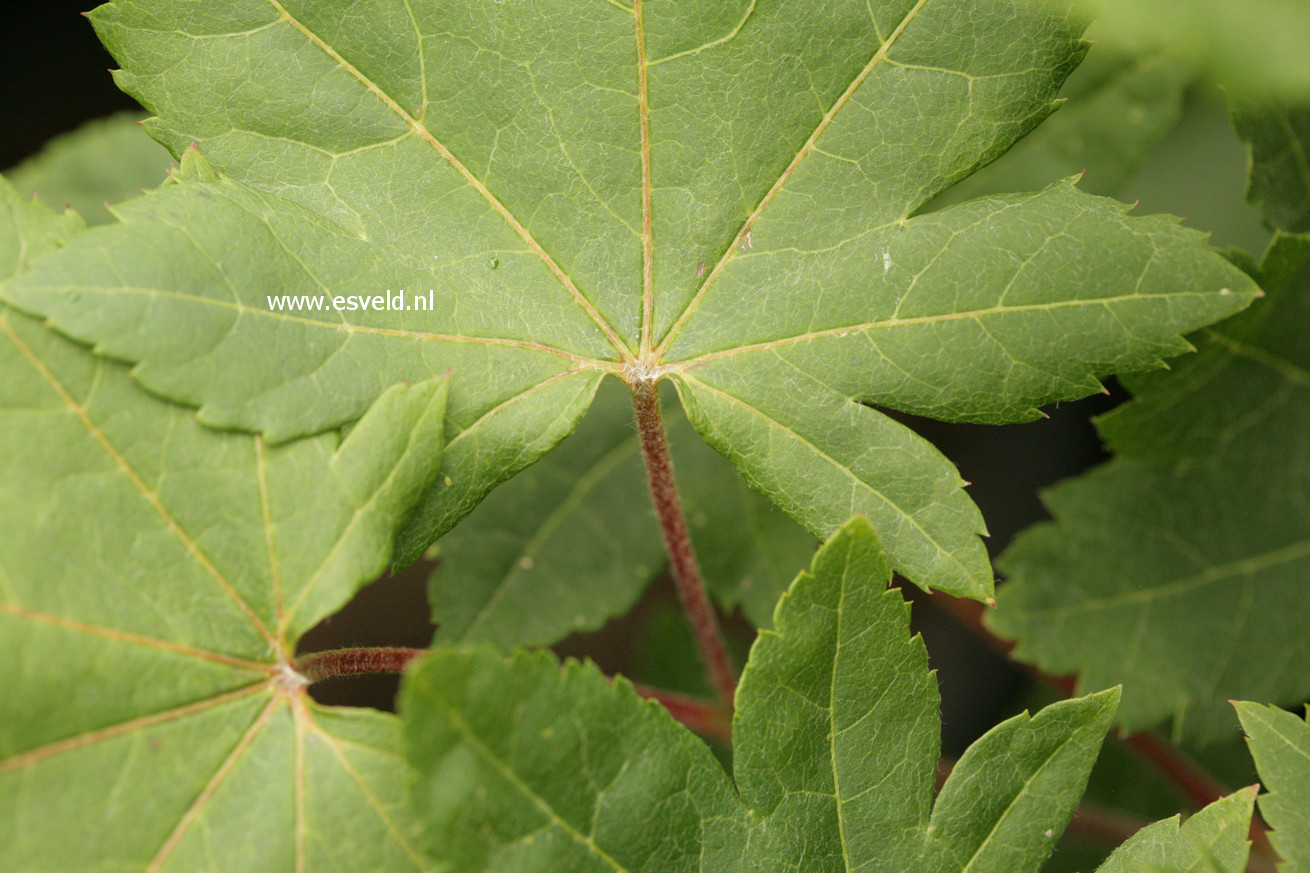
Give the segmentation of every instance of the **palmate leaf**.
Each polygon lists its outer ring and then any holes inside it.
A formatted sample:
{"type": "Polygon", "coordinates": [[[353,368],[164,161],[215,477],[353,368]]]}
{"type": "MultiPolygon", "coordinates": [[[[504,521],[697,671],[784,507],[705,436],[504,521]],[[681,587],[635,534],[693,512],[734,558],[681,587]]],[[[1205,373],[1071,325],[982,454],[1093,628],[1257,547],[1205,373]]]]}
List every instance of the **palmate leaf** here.
{"type": "Polygon", "coordinates": [[[143,131],[137,114],[129,112],[91,121],[73,131],[53,139],[39,153],[6,173],[16,190],[25,196],[33,194],[56,209],[66,206],[78,212],[89,224],[107,223],[112,217],[106,206],[138,195],[145,189],[157,186],[165,177],[169,161],[169,154],[143,131]]]}
{"type": "Polygon", "coordinates": [[[890,574],[869,522],[858,518],[839,530],[779,602],[774,630],[763,632],[753,649],[738,692],[734,736],[734,785],[707,747],[622,680],[608,681],[592,666],[569,662],[561,671],[549,655],[520,653],[507,659],[488,649],[435,651],[407,678],[402,697],[409,760],[418,773],[413,796],[427,850],[456,870],[683,871],[877,870],[1021,873],[1039,867],[1073,812],[1114,711],[1117,690],[1059,703],[1033,716],[1022,714],[995,727],[964,754],[933,804],[934,774],[938,756],[939,699],[922,640],[908,636],[908,607],[898,590],[886,588],[890,574]]]}
{"type": "MultiPolygon", "coordinates": [[[[571,632],[595,629],[612,617],[626,613],[665,562],[665,548],[645,490],[645,472],[629,403],[617,385],[604,386],[577,433],[555,452],[493,493],[462,523],[440,540],[439,565],[428,582],[438,643],[487,642],[503,647],[552,644],[571,632]]],[[[676,410],[669,410],[669,438],[680,480],[679,491],[708,590],[725,609],[739,605],[755,626],[768,626],[776,599],[813,552],[816,541],[748,487],[723,459],[701,442],[676,410]]]]}
{"type": "Polygon", "coordinates": [[[1281,859],[1280,873],[1305,873],[1310,870],[1310,729],[1304,719],[1276,707],[1239,701],[1235,706],[1266,792],[1259,800],[1261,813],[1272,828],[1270,840],[1281,859]]]}
{"type": "MultiPolygon", "coordinates": [[[[0,656],[8,667],[0,703],[0,868],[27,873],[88,870],[211,871],[422,870],[430,867],[411,846],[394,718],[370,711],[319,707],[289,665],[298,636],[386,568],[396,528],[440,463],[445,382],[433,381],[386,391],[343,442],[331,433],[276,449],[257,437],[219,434],[195,423],[189,411],[148,397],[132,385],[123,366],[97,359],[23,315],[0,310],[0,480],[0,656]]],[[[0,272],[13,273],[37,250],[76,231],[79,222],[18,197],[0,180],[0,272]]]]}
{"type": "MultiPolygon", "coordinates": [[[[1124,380],[1136,399],[1102,419],[1097,426],[1118,457],[1106,466],[1056,487],[1045,497],[1056,523],[1038,525],[1020,537],[1000,562],[1012,581],[1003,587],[993,629],[1018,641],[1017,656],[1057,673],[1079,672],[1084,688],[1122,682],[1126,689],[1119,717],[1127,728],[1143,728],[1174,717],[1176,732],[1204,739],[1230,734],[1235,728],[1225,701],[1239,697],[1291,703],[1310,697],[1310,646],[1299,618],[1310,561],[1310,355],[1304,334],[1310,322],[1310,240],[1284,235],[1275,240],[1258,271],[1269,298],[1247,313],[1197,337],[1203,352],[1169,373],[1124,380]]],[[[1297,212],[1295,186],[1266,189],[1256,186],[1272,223],[1297,212]]],[[[1256,148],[1256,174],[1268,169],[1263,150],[1256,148]]]]}
{"type": "Polygon", "coordinates": [[[445,472],[398,546],[402,562],[416,557],[498,483],[539,458],[575,427],[603,376],[674,382],[694,427],[779,507],[820,536],[862,511],[879,527],[895,568],[919,584],[982,599],[993,589],[979,517],[954,469],[929,445],[871,405],[955,420],[998,422],[1034,418],[1036,405],[1097,391],[1097,374],[1144,367],[1187,348],[1178,335],[1242,308],[1255,287],[1171,219],[1127,217],[1123,206],[1079,193],[1071,183],[915,216],[932,197],[1000,154],[1051,112],[1059,86],[1083,53],[1076,23],[1029,0],[792,0],[418,3],[401,0],[117,0],[92,14],[97,31],[123,66],[117,81],[157,115],[148,129],[178,155],[194,141],[222,175],[193,155],[175,184],[120,209],[124,225],[87,235],[3,291],[7,299],[112,355],[138,363],[134,375],[157,394],[198,406],[203,422],[261,431],[277,442],[355,418],[387,384],[452,371],[445,472]],[[399,288],[435,294],[434,312],[269,312],[267,294],[375,295],[399,288]]]}

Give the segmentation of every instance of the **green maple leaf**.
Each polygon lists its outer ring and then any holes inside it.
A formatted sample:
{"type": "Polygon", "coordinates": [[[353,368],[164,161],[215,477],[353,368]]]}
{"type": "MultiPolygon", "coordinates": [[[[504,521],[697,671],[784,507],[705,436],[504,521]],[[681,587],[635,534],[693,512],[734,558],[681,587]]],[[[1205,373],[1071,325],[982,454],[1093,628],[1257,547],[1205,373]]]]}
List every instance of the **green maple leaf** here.
{"type": "Polygon", "coordinates": [[[1247,702],[1237,702],[1235,706],[1266,792],[1259,800],[1261,813],[1272,828],[1270,840],[1281,859],[1280,873],[1305,873],[1310,870],[1310,728],[1302,718],[1275,707],[1247,702]]]}
{"type": "Polygon", "coordinates": [[[998,422],[1035,418],[1037,405],[1098,391],[1097,374],[1149,366],[1188,347],[1178,335],[1243,308],[1255,286],[1170,218],[1128,218],[1125,206],[1079,193],[1071,183],[915,216],[923,203],[1003,152],[1051,112],[1059,86],[1083,54],[1078,23],[1024,0],[842,0],[821,4],[749,0],[709,4],[593,2],[396,4],[368,7],[301,0],[118,0],[93,12],[95,28],[123,66],[117,81],[158,116],[147,127],[177,155],[196,142],[221,175],[193,154],[174,185],[119,209],[124,224],[84,236],[5,289],[6,298],[113,356],[136,362],[135,377],[159,395],[199,406],[203,422],[260,431],[279,442],[356,418],[387,384],[452,371],[446,473],[399,544],[401,561],[414,558],[498,483],[542,456],[575,427],[603,376],[674,382],[693,426],[781,509],[822,537],[859,511],[878,525],[896,569],[921,585],[982,599],[993,589],[979,515],[943,456],[872,405],[954,420],[998,422]],[[396,288],[435,293],[434,312],[271,312],[267,294],[376,295],[396,288]]]}
{"type": "Polygon", "coordinates": [[[869,522],[858,518],[837,532],[779,603],[774,626],[756,641],[739,688],[734,726],[733,781],[706,747],[655,703],[641,700],[624,680],[607,681],[593,666],[569,662],[561,671],[549,655],[521,653],[505,659],[491,650],[436,651],[407,678],[402,698],[409,758],[419,777],[413,794],[428,851],[457,870],[679,871],[800,870],[994,871],[1017,873],[1040,866],[1075,809],[1115,707],[1118,691],[1108,691],[1006,720],[963,755],[934,803],[940,700],[922,641],[908,633],[908,607],[898,590],[886,588],[890,573],[869,522]]]}
{"type": "MultiPolygon", "coordinates": [[[[1291,703],[1310,695],[1310,650],[1297,617],[1310,562],[1310,521],[1302,510],[1310,480],[1310,356],[1304,334],[1310,322],[1310,240],[1280,235],[1257,270],[1270,297],[1246,313],[1197,337],[1202,353],[1171,372],[1124,380],[1136,399],[1100,420],[1097,427],[1118,457],[1104,467],[1054,488],[1045,497],[1056,523],[1039,525],[1022,535],[1000,561],[1012,582],[1003,587],[991,625],[1002,635],[1020,640],[1016,655],[1055,673],[1078,672],[1087,688],[1122,682],[1126,688],[1119,718],[1131,730],[1175,718],[1175,731],[1204,739],[1226,735],[1235,729],[1225,702],[1238,697],[1291,703]]],[[[1265,206],[1271,222],[1295,213],[1296,187],[1287,187],[1265,206]]],[[[1269,170],[1257,150],[1256,179],[1269,170]]]]}
{"type": "MultiPolygon", "coordinates": [[[[120,365],[98,359],[25,316],[0,309],[0,432],[5,436],[0,458],[0,655],[9,666],[0,705],[0,868],[28,873],[80,870],[219,871],[410,870],[430,867],[411,847],[394,718],[379,713],[317,706],[304,693],[304,681],[289,667],[298,637],[386,567],[396,529],[440,464],[445,383],[438,380],[386,391],[343,442],[331,433],[283,447],[265,447],[259,437],[220,434],[195,423],[189,411],[143,395],[120,365]]],[[[80,221],[19,198],[0,180],[0,276],[23,269],[29,257],[77,232],[80,221]]]]}
{"type": "Polygon", "coordinates": [[[56,208],[66,206],[78,212],[87,222],[95,224],[108,222],[113,218],[105,206],[139,195],[144,189],[156,187],[165,177],[169,161],[168,153],[143,132],[136,113],[122,113],[89,122],[71,132],[52,139],[40,152],[5,174],[16,190],[25,195],[32,194],[56,208]]]}
{"type": "MultiPolygon", "coordinates": [[[[624,614],[666,562],[664,542],[649,505],[639,439],[633,431],[631,407],[620,391],[604,388],[576,434],[558,450],[499,489],[439,542],[439,566],[428,583],[438,643],[488,642],[501,646],[550,644],[575,631],[596,629],[612,616],[624,614]]],[[[768,626],[777,597],[814,550],[815,540],[754,492],[671,409],[669,435],[680,480],[679,490],[708,589],[726,609],[739,605],[753,625],[768,626]]]]}

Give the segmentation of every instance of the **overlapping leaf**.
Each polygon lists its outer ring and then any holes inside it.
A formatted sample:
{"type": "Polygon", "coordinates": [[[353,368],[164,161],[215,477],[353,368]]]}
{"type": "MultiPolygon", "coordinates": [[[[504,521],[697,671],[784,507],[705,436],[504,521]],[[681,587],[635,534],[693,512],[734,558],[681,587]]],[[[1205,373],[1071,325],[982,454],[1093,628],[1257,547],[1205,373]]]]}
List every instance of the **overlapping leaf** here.
{"type": "MultiPolygon", "coordinates": [[[[665,563],[665,548],[646,494],[641,452],[626,394],[615,385],[604,387],[578,432],[557,451],[492,494],[471,516],[440,540],[440,564],[428,584],[438,642],[489,642],[499,646],[552,644],[572,631],[594,629],[611,617],[625,613],[665,563]]],[[[755,626],[768,626],[776,599],[816,546],[814,539],[744,485],[728,464],[695,436],[677,411],[671,409],[669,435],[679,479],[679,491],[708,589],[726,609],[739,605],[755,626]]]]}
{"type": "Polygon", "coordinates": [[[1234,108],[1234,123],[1240,136],[1249,144],[1251,163],[1250,199],[1261,205],[1270,224],[1274,227],[1290,233],[1310,233],[1310,101],[1298,109],[1245,100],[1234,108]]]}
{"type": "Polygon", "coordinates": [[[945,192],[934,204],[954,204],[975,196],[1030,190],[1070,176],[1086,174],[1079,186],[1090,193],[1117,196],[1154,149],[1177,124],[1191,75],[1183,65],[1155,53],[1134,54],[1104,43],[1094,45],[1060,92],[1066,105],[997,161],[945,192]]]}
{"type": "MultiPolygon", "coordinates": [[[[1247,313],[1200,336],[1202,353],[1168,374],[1125,380],[1136,399],[1100,421],[1099,428],[1118,456],[1112,463],[1050,491],[1046,500],[1057,522],[1039,526],[1022,536],[1002,560],[1013,584],[1005,585],[993,627],[1019,640],[1018,655],[1056,673],[1078,672],[1087,688],[1121,681],[1126,689],[1120,715],[1125,725],[1137,729],[1174,717],[1175,730],[1205,739],[1235,729],[1225,701],[1238,697],[1293,703],[1310,695],[1310,648],[1300,616],[1310,558],[1310,351],[1304,337],[1310,322],[1310,243],[1299,237],[1282,237],[1271,247],[1258,273],[1270,297],[1247,313]]],[[[1281,203],[1265,202],[1271,221],[1290,213],[1296,188],[1280,188],[1281,203]]]]}
{"type": "Polygon", "coordinates": [[[138,195],[145,189],[155,187],[164,179],[169,160],[169,154],[142,130],[136,113],[121,113],[110,117],[89,122],[75,130],[51,140],[41,152],[6,173],[16,190],[25,196],[34,194],[53,208],[71,207],[91,224],[107,223],[112,217],[106,206],[138,195]]]}
{"type": "Polygon", "coordinates": [[[1240,701],[1235,706],[1266,792],[1259,799],[1261,813],[1272,828],[1270,839],[1281,860],[1280,873],[1304,873],[1310,869],[1310,729],[1304,719],[1276,707],[1240,701]]]}
{"type": "Polygon", "coordinates": [[[1118,697],[1112,690],[1007,720],[978,741],[961,759],[934,804],[933,790],[938,751],[939,699],[922,641],[908,634],[908,608],[897,589],[887,590],[889,572],[869,523],[856,519],[835,535],[780,601],[773,631],[765,631],[754,647],[739,690],[734,733],[734,785],[709,750],[654,703],[641,700],[622,679],[611,684],[593,666],[571,663],[560,670],[547,654],[518,654],[506,660],[490,650],[436,651],[407,679],[402,701],[410,762],[417,768],[415,802],[428,852],[462,871],[510,870],[808,871],[869,869],[1017,873],[1038,868],[1076,807],[1118,697]]]}
{"type": "Polygon", "coordinates": [[[4,291],[8,299],[137,366],[136,376],[156,393],[199,406],[202,421],[260,431],[279,441],[355,418],[387,384],[452,370],[446,473],[401,541],[401,559],[414,558],[496,484],[539,458],[576,425],[603,375],[674,381],[694,426],[778,506],[822,536],[858,510],[878,524],[895,568],[920,584],[983,599],[992,589],[978,515],[949,462],[871,404],[957,420],[1005,421],[1034,417],[1036,405],[1096,391],[1096,374],[1148,366],[1185,348],[1178,335],[1243,307],[1252,284],[1203,247],[1201,236],[1162,218],[1128,218],[1121,206],[1081,194],[1068,184],[914,217],[933,196],[999,155],[1046,116],[1084,49],[1065,13],[1023,0],[875,0],[683,2],[327,3],[305,0],[117,0],[93,13],[98,32],[123,65],[118,81],[157,115],[149,130],[178,155],[194,141],[224,175],[192,158],[178,183],[122,209],[124,226],[91,234],[4,291]],[[374,295],[401,288],[435,294],[434,312],[270,311],[267,294],[374,295]]]}
{"type": "Polygon", "coordinates": [[[1310,97],[1310,66],[1305,63],[1304,45],[1310,37],[1310,8],[1301,0],[1248,0],[1239,4],[1218,0],[1078,0],[1086,13],[1098,15],[1098,27],[1108,41],[1140,50],[1161,51],[1206,70],[1229,92],[1258,98],[1288,100],[1310,97]]]}
{"type": "MultiPolygon", "coordinates": [[[[5,309],[0,312],[0,479],[0,656],[8,666],[0,708],[0,868],[28,873],[80,870],[216,871],[421,870],[431,867],[412,848],[393,718],[369,711],[322,708],[307,700],[303,682],[289,666],[297,637],[386,567],[395,531],[440,463],[444,382],[434,381],[386,391],[343,442],[331,433],[276,449],[256,437],[218,434],[195,423],[189,411],[145,396],[117,364],[99,360],[26,317],[5,309]]],[[[0,274],[20,270],[33,255],[77,230],[78,221],[21,199],[0,180],[0,274]]]]}

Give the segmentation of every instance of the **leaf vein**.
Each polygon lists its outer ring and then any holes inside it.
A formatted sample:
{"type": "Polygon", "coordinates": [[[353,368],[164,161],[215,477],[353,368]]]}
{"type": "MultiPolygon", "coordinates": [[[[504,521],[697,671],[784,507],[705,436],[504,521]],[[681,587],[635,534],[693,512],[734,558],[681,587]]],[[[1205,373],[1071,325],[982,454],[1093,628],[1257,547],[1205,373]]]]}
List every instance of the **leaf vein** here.
{"type": "Polygon", "coordinates": [[[145,873],[158,873],[195,821],[202,813],[211,798],[253,742],[275,711],[282,699],[274,695],[242,736],[232,751],[223,761],[199,794],[183,813],[174,828],[146,868],[145,873]]]}
{"type": "Polygon", "coordinates": [[[45,365],[28,345],[18,335],[4,317],[0,315],[0,329],[65,404],[129,482],[143,497],[174,535],[192,555],[196,561],[269,643],[276,646],[276,639],[256,613],[168,510],[159,495],[150,488],[92,419],[87,411],[45,365]]]}
{"type": "Polygon", "coordinates": [[[425,125],[415,118],[379,86],[288,11],[279,0],[268,0],[287,23],[302,34],[372,93],[431,145],[509,225],[539,257],[573,297],[575,301],[605,335],[618,353],[626,360],[631,359],[632,351],[568,275],[519,220],[509,210],[425,125]]]}
{"type": "Polygon", "coordinates": [[[919,326],[1018,313],[1037,313],[1084,307],[1109,307],[1113,304],[1131,301],[1168,300],[1191,297],[1212,298],[1212,294],[1205,292],[1176,292],[1167,294],[1131,294],[1085,300],[1070,300],[1009,306],[998,306],[963,312],[905,318],[896,317],[877,321],[828,328],[703,354],[667,365],[672,369],[682,371],[721,359],[768,349],[772,349],[824,338],[858,333],[887,328],[919,326]]]}
{"type": "Polygon", "coordinates": [[[339,745],[336,738],[315,722],[312,717],[306,712],[306,722],[324,741],[350,779],[354,782],[393,838],[418,870],[428,869],[422,857],[409,843],[384,806],[339,745]]]}
{"type": "Polygon", "coordinates": [[[161,724],[167,723],[248,697],[269,687],[268,680],[262,680],[239,689],[199,701],[88,732],[22,752],[0,762],[0,774],[24,768],[61,754],[161,724]]]}
{"type": "Polygon", "coordinates": [[[271,674],[276,669],[273,665],[230,656],[185,644],[92,624],[61,616],[27,608],[15,602],[0,603],[0,613],[22,619],[88,635],[183,655],[241,669],[271,674]]]}
{"type": "Polygon", "coordinates": [[[742,399],[714,387],[684,372],[679,375],[685,380],[695,383],[711,393],[739,406],[762,419],[771,426],[789,435],[806,446],[820,458],[839,471],[854,485],[861,486],[899,516],[922,535],[924,539],[961,570],[968,577],[968,571],[955,555],[939,543],[918,521],[913,514],[908,513],[870,483],[856,475],[849,467],[829,455],[808,439],[742,399]]]}
{"type": "Polygon", "coordinates": [[[813,150],[819,139],[836,116],[873,71],[877,68],[928,0],[918,0],[889,37],[882,43],[873,57],[823,116],[813,132],[790,163],[746,220],[741,229],[710,272],[701,287],[671,326],[656,351],[661,354],[666,351],[679,332],[694,313],[717,278],[748,235],[761,215],[794,173],[796,169],[813,150]]]}
{"type": "Polygon", "coordinates": [[[458,710],[437,692],[432,698],[448,715],[450,723],[479,756],[516,789],[551,822],[576,842],[618,873],[631,873],[591,838],[585,835],[559,814],[549,802],[526,783],[502,760],[498,757],[484,744],[458,710]]]}

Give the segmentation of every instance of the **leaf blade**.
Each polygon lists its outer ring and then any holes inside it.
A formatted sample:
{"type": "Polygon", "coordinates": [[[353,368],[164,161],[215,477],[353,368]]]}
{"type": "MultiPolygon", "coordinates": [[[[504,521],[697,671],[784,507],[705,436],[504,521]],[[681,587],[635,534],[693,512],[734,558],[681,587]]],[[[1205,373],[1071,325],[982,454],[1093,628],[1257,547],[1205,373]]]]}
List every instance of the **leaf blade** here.
{"type": "Polygon", "coordinates": [[[1225,700],[1238,696],[1293,702],[1304,693],[1295,670],[1285,674],[1251,669],[1271,657],[1295,663],[1306,657],[1286,604],[1294,603],[1309,559],[1307,530],[1295,510],[1306,464],[1301,422],[1307,412],[1306,387],[1296,376],[1305,351],[1299,335],[1306,318],[1306,244],[1293,238],[1282,238],[1267,254],[1261,278],[1270,295],[1259,307],[1199,338],[1204,351],[1171,373],[1141,376],[1126,382],[1137,398],[1100,420],[1097,427],[1118,455],[1108,465],[1052,489],[1044,498],[1056,521],[1021,534],[1000,563],[1015,584],[1001,586],[1000,608],[988,618],[999,634],[1019,640],[1017,655],[1058,673],[1078,672],[1088,684],[1125,684],[1121,723],[1135,730],[1173,718],[1175,732],[1212,739],[1233,731],[1225,700]]]}
{"type": "MultiPolygon", "coordinates": [[[[204,421],[287,439],[345,423],[362,412],[384,384],[452,369],[449,486],[438,484],[401,540],[400,562],[413,560],[500,482],[541,458],[575,427],[603,375],[630,382],[701,377],[729,351],[743,370],[774,353],[820,377],[829,407],[843,398],[953,419],[996,422],[1036,416],[1036,405],[1097,391],[1097,377],[1185,350],[1179,334],[1243,307],[1252,291],[1193,235],[1158,219],[1124,219],[1117,207],[1061,189],[916,216],[934,195],[996,158],[1043,119],[1084,50],[1079,19],[1021,0],[839,0],[810,10],[770,0],[734,0],[702,16],[669,4],[538,4],[530,13],[480,4],[414,8],[378,2],[337,17],[304,0],[232,0],[212,10],[187,1],[115,0],[92,19],[124,67],[118,81],[158,115],[149,129],[179,155],[196,142],[223,173],[188,152],[184,188],[147,197],[107,258],[90,243],[2,292],[78,336],[137,364],[142,381],[164,397],[201,407],[204,421]],[[436,312],[270,320],[266,293],[282,285],[322,302],[341,292],[441,285],[436,312]],[[62,300],[113,267],[143,274],[136,286],[165,292],[147,300],[97,291],[94,306],[62,300]],[[168,206],[182,211],[201,242],[170,236],[168,206]],[[473,449],[461,429],[501,405],[473,449]],[[222,298],[228,272],[239,278],[225,312],[193,298],[222,298]],[[205,215],[220,194],[247,214],[205,215]],[[1099,246],[1131,262],[1136,271],[1106,267],[1099,246]],[[992,313],[1009,296],[1039,308],[992,313]],[[916,323],[884,325],[887,305],[916,323]],[[918,286],[906,268],[919,260],[926,277],[918,286]],[[225,250],[263,256],[244,264],[225,250]]],[[[959,479],[925,446],[911,450],[949,520],[928,536],[887,535],[895,564],[928,586],[927,571],[942,567],[945,589],[985,599],[991,590],[975,517],[954,494],[959,479]]],[[[818,534],[828,535],[845,517],[807,503],[807,467],[848,488],[853,481],[823,459],[850,453],[850,444],[819,442],[765,489],[818,534]]],[[[858,479],[865,511],[878,511],[878,490],[906,490],[896,471],[871,465],[858,479]]],[[[723,425],[710,438],[738,460],[759,447],[726,445],[723,425]]],[[[882,522],[906,529],[906,515],[881,505],[882,522]]]]}
{"type": "MultiPolygon", "coordinates": [[[[0,653],[31,668],[15,674],[0,726],[0,863],[19,870],[50,871],[111,866],[136,869],[306,870],[305,830],[333,831],[341,814],[319,806],[309,817],[295,812],[304,738],[315,716],[301,716],[303,685],[290,663],[300,631],[340,606],[389,561],[394,531],[440,464],[445,388],[443,379],[388,390],[343,442],[331,434],[282,448],[265,448],[260,437],[220,434],[197,424],[188,412],[139,392],[122,366],[94,356],[8,308],[0,313],[5,489],[0,490],[0,653]],[[214,859],[212,841],[234,850],[214,859]]],[[[77,231],[80,221],[22,201],[0,182],[0,197],[18,222],[0,226],[0,245],[11,271],[26,268],[26,253],[77,231]]],[[[317,852],[314,864],[366,866],[383,859],[391,870],[430,868],[415,852],[402,866],[389,846],[395,830],[377,818],[355,829],[361,841],[317,852]]],[[[395,722],[363,712],[321,713],[339,731],[385,745],[395,722]]],[[[400,785],[403,770],[393,752],[359,766],[365,785],[400,785]]]]}
{"type": "Polygon", "coordinates": [[[1236,873],[1245,869],[1249,850],[1247,836],[1256,793],[1254,789],[1246,789],[1215,801],[1180,825],[1177,817],[1158,822],[1143,829],[1118,848],[1098,869],[1096,873],[1121,873],[1154,867],[1164,870],[1178,870],[1187,873],[1236,873]]]}
{"type": "Polygon", "coordinates": [[[936,800],[930,825],[945,857],[962,862],[959,871],[1002,871],[1037,868],[1051,852],[1054,835],[1062,832],[1077,809],[1086,780],[1120,700],[1117,688],[1085,697],[1052,704],[1031,718],[1025,713],[1005,721],[974,742],[956,764],[936,800]]]}
{"type": "Polygon", "coordinates": [[[112,217],[106,206],[136,196],[144,189],[158,185],[165,177],[168,161],[167,152],[145,134],[135,113],[127,112],[88,122],[70,132],[54,138],[37,154],[5,173],[17,191],[33,194],[56,209],[66,205],[92,224],[108,223],[112,217]]]}
{"type": "Polygon", "coordinates": [[[1010,840],[1007,872],[1035,870],[1053,846],[1051,835],[1071,814],[1115,705],[1114,691],[1058,705],[1029,721],[1013,720],[966,756],[963,773],[940,807],[941,834],[929,826],[940,728],[937,691],[921,639],[909,637],[907,604],[886,586],[890,571],[869,521],[857,517],[833,536],[776,606],[774,629],[760,633],[739,686],[733,729],[735,788],[711,753],[653,701],[639,699],[623,679],[608,681],[593,665],[568,662],[560,669],[547,653],[500,656],[484,648],[433,651],[407,676],[402,694],[408,757],[418,773],[413,793],[430,837],[424,846],[434,858],[473,871],[551,865],[572,869],[765,870],[846,871],[893,864],[896,870],[959,872],[966,862],[952,857],[953,838],[1000,828],[1010,840]],[[1013,795],[1037,802],[1047,790],[1060,799],[1034,811],[987,810],[973,816],[969,781],[980,778],[1012,783],[1026,779],[1036,788],[1013,795]],[[1042,762],[1061,759],[1044,774],[1042,762]]]}
{"type": "Polygon", "coordinates": [[[1282,861],[1279,869],[1285,873],[1299,873],[1310,868],[1310,833],[1307,829],[1307,812],[1310,808],[1310,799],[1305,792],[1307,767],[1310,762],[1310,734],[1303,719],[1275,707],[1247,702],[1235,702],[1235,707],[1266,793],[1259,797],[1260,811],[1272,827],[1270,840],[1282,861]]]}

